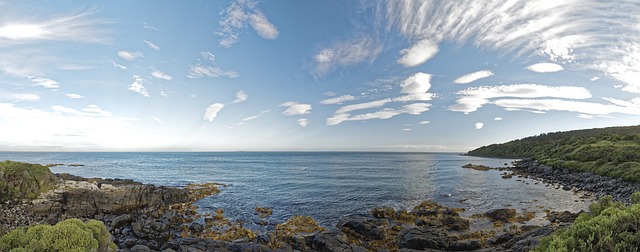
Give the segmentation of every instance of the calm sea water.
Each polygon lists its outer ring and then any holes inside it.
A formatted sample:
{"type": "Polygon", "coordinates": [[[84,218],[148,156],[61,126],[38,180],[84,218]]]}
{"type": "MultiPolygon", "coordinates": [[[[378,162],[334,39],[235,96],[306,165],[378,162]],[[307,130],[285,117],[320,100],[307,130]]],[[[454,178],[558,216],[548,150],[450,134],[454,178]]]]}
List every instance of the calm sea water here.
{"type": "Polygon", "coordinates": [[[480,171],[461,168],[464,164],[472,163],[501,168],[513,160],[470,157],[457,154],[427,153],[387,153],[281,152],[164,153],[0,153],[0,160],[11,160],[45,164],[56,163],[85,165],[81,167],[58,166],[50,169],[56,173],[68,173],[85,177],[118,178],[131,179],[145,183],[170,186],[183,186],[190,183],[215,182],[225,184],[221,193],[198,201],[197,205],[202,212],[212,212],[219,208],[225,209],[225,215],[233,219],[242,220],[249,225],[259,219],[253,211],[256,206],[273,208],[274,214],[266,219],[269,223],[281,222],[293,215],[310,215],[326,226],[333,226],[342,215],[364,213],[377,206],[390,206],[396,208],[410,208],[425,200],[431,199],[441,204],[453,207],[464,207],[469,215],[496,208],[513,207],[520,211],[525,210],[542,212],[541,206],[555,210],[579,211],[587,207],[588,202],[581,202],[574,193],[550,188],[527,179],[502,179],[498,170],[480,171]]]}

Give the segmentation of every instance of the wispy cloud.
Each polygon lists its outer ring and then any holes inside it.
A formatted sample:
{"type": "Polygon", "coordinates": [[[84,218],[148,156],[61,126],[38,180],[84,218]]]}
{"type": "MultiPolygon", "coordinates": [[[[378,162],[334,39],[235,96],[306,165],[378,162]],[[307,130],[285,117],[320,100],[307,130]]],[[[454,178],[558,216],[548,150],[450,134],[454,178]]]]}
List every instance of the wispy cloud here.
{"type": "Polygon", "coordinates": [[[355,97],[351,95],[342,95],[342,96],[331,98],[320,101],[321,104],[329,105],[332,104],[342,104],[343,102],[356,100],[356,97],[355,97]]]}
{"type": "Polygon", "coordinates": [[[430,123],[430,121],[422,121],[417,123],[420,125],[425,125],[430,123]]]}
{"type": "Polygon", "coordinates": [[[407,114],[418,115],[424,112],[429,110],[430,104],[424,103],[416,103],[403,106],[399,109],[395,109],[387,108],[374,112],[362,114],[355,115],[351,115],[346,113],[337,113],[331,117],[326,120],[327,125],[336,125],[341,123],[345,121],[356,121],[376,119],[388,119],[401,114],[407,114]]]}
{"type": "Polygon", "coordinates": [[[172,76],[161,71],[156,69],[150,74],[154,77],[158,79],[167,80],[172,80],[173,78],[172,76]]]}
{"type": "Polygon", "coordinates": [[[403,55],[397,62],[402,65],[406,67],[414,67],[420,65],[424,63],[436,55],[439,50],[437,44],[430,39],[424,39],[417,42],[409,48],[401,50],[401,54],[403,55]]]}
{"type": "Polygon", "coordinates": [[[504,1],[498,0],[476,1],[464,0],[462,1],[387,1],[378,5],[377,20],[387,31],[396,30],[411,41],[421,41],[428,39],[437,45],[444,41],[452,42],[459,45],[471,44],[484,50],[491,50],[500,54],[527,60],[532,56],[541,55],[558,64],[572,64],[572,68],[597,71],[625,83],[620,87],[622,91],[640,93],[640,28],[636,15],[621,15],[621,13],[640,13],[640,2],[628,1],[569,0],[565,1],[530,1],[522,0],[504,1]]]}
{"type": "Polygon", "coordinates": [[[97,12],[94,10],[87,11],[73,14],[61,15],[48,19],[44,19],[28,18],[28,15],[23,15],[23,20],[14,20],[10,22],[0,23],[0,44],[19,44],[45,40],[52,41],[67,41],[93,43],[105,43],[105,30],[101,27],[108,22],[91,17],[97,12]]]}
{"type": "Polygon", "coordinates": [[[66,93],[65,96],[71,99],[79,99],[84,98],[83,96],[78,94],[72,93],[66,93]]]}
{"type": "Polygon", "coordinates": [[[616,113],[635,115],[640,115],[640,106],[622,106],[614,104],[606,104],[554,99],[501,99],[494,102],[495,105],[505,108],[518,109],[530,109],[543,112],[550,111],[563,111],[574,112],[587,115],[608,115],[616,113]]]}
{"type": "Polygon", "coordinates": [[[263,110],[265,111],[261,111],[261,113],[257,115],[246,117],[241,120],[246,121],[254,120],[261,117],[265,114],[270,112],[272,110],[263,110]]]}
{"type": "Polygon", "coordinates": [[[482,71],[478,71],[471,73],[469,73],[459,77],[453,81],[454,83],[459,84],[467,84],[483,78],[486,78],[494,75],[494,73],[488,70],[480,70],[482,71]]]}
{"type": "Polygon", "coordinates": [[[500,121],[504,119],[501,117],[495,117],[494,120],[496,121],[500,121]]]}
{"type": "Polygon", "coordinates": [[[30,93],[17,93],[1,92],[0,95],[0,100],[4,100],[14,102],[20,101],[29,102],[34,102],[40,100],[41,98],[39,95],[30,93]]]}
{"type": "Polygon", "coordinates": [[[130,61],[137,60],[135,59],[140,58],[144,57],[144,54],[140,52],[124,51],[120,51],[116,54],[121,58],[130,61]]]}
{"type": "Polygon", "coordinates": [[[149,24],[145,22],[143,22],[142,25],[143,28],[156,31],[159,31],[159,29],[154,26],[149,24]]]}
{"type": "Polygon", "coordinates": [[[535,72],[543,73],[550,72],[555,72],[562,71],[564,68],[560,65],[553,63],[538,63],[526,67],[526,69],[535,72]]]}
{"type": "Polygon", "coordinates": [[[119,64],[114,61],[111,61],[112,65],[117,68],[122,70],[126,70],[129,69],[125,66],[119,64]]]}
{"type": "Polygon", "coordinates": [[[309,114],[311,111],[312,107],[310,104],[306,104],[294,102],[285,102],[278,106],[283,107],[287,107],[287,109],[281,113],[284,115],[290,116],[293,115],[298,115],[309,114]]]}
{"type": "Polygon", "coordinates": [[[203,119],[207,121],[212,122],[214,121],[218,114],[222,109],[226,105],[219,103],[214,103],[210,105],[205,109],[205,112],[203,116],[203,119]]]}
{"type": "Polygon", "coordinates": [[[305,127],[309,125],[310,121],[308,119],[304,118],[300,119],[298,119],[297,122],[301,127],[305,127]]]}
{"type": "Polygon", "coordinates": [[[244,101],[247,100],[248,96],[243,90],[241,90],[235,93],[236,98],[231,102],[234,103],[239,103],[244,101]]]}
{"type": "Polygon", "coordinates": [[[371,38],[367,36],[360,36],[360,37],[347,41],[338,42],[326,48],[319,50],[314,57],[315,65],[314,74],[317,76],[322,76],[335,69],[341,67],[345,67],[368,61],[370,63],[374,61],[382,50],[382,46],[376,42],[371,38]]]}
{"type": "Polygon", "coordinates": [[[199,64],[191,65],[187,76],[188,78],[195,79],[205,77],[221,77],[236,78],[240,76],[237,72],[229,70],[224,70],[217,66],[207,66],[199,64]]]}
{"type": "Polygon", "coordinates": [[[84,108],[80,110],[78,110],[58,105],[55,105],[51,107],[54,112],[60,114],[68,114],[80,116],[102,117],[106,117],[111,116],[111,112],[103,110],[103,109],[96,105],[89,105],[84,108]]]}
{"type": "Polygon", "coordinates": [[[156,51],[160,51],[160,47],[157,45],[149,41],[145,40],[143,40],[143,41],[147,46],[156,51]]]}
{"type": "Polygon", "coordinates": [[[449,106],[449,110],[454,111],[468,113],[473,112],[484,105],[490,103],[491,99],[508,97],[517,98],[534,98],[547,97],[571,99],[584,99],[591,98],[591,94],[587,88],[570,86],[547,86],[535,84],[512,84],[514,85],[491,86],[486,86],[469,88],[458,92],[460,98],[456,100],[456,104],[449,106]]]}
{"type": "Polygon", "coordinates": [[[30,77],[31,80],[35,85],[50,89],[56,89],[60,87],[59,83],[58,82],[47,78],[41,77],[35,77],[34,76],[30,77]]]}
{"type": "Polygon", "coordinates": [[[138,93],[144,96],[145,97],[149,97],[149,94],[147,90],[144,86],[143,84],[148,83],[145,79],[137,75],[134,75],[133,77],[134,81],[129,87],[128,89],[133,92],[138,93]]]}
{"type": "Polygon", "coordinates": [[[220,39],[219,44],[224,47],[230,47],[238,41],[240,33],[250,25],[259,36],[265,39],[275,39],[279,36],[279,32],[276,26],[271,23],[263,12],[258,7],[258,2],[253,0],[235,0],[226,8],[220,12],[221,17],[222,17],[218,24],[218,28],[215,33],[220,39]]]}

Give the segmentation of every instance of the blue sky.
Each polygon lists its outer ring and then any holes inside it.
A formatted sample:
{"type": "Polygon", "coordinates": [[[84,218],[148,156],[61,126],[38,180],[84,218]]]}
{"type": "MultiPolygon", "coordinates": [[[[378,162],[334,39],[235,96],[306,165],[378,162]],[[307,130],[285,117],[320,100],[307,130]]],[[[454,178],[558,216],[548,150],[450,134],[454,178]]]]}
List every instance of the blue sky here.
{"type": "Polygon", "coordinates": [[[466,151],[476,147],[551,131],[640,124],[640,15],[640,1],[596,1],[588,0],[548,1],[252,1],[0,1],[0,150],[49,151],[126,151],[149,150],[208,151],[265,150],[466,151]]]}

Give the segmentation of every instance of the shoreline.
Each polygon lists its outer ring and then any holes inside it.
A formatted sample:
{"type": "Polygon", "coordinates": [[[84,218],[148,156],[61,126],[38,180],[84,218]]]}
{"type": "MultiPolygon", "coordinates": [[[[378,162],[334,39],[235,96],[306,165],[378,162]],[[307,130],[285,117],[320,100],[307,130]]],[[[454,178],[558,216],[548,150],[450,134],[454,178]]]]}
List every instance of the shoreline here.
{"type": "Polygon", "coordinates": [[[612,196],[613,200],[622,202],[629,203],[631,194],[640,191],[640,183],[636,183],[585,172],[577,172],[564,168],[565,169],[556,168],[538,163],[535,159],[522,159],[514,162],[513,167],[501,168],[512,172],[512,176],[520,176],[537,180],[550,185],[559,185],[555,188],[567,191],[581,191],[586,192],[598,199],[605,196],[612,196]]]}
{"type": "MultiPolygon", "coordinates": [[[[224,209],[220,209],[212,214],[200,214],[192,203],[199,199],[210,196],[219,192],[214,184],[191,188],[177,188],[149,185],[129,180],[85,178],[66,174],[55,174],[60,181],[58,187],[36,200],[2,204],[2,212],[19,221],[1,224],[14,227],[42,223],[54,224],[67,218],[97,219],[105,223],[120,251],[203,251],[333,251],[342,249],[349,251],[374,251],[379,248],[394,250],[420,249],[472,251],[524,251],[537,244],[540,239],[559,227],[569,225],[577,215],[573,213],[548,213],[547,218],[552,219],[551,223],[543,225],[528,225],[528,221],[535,217],[528,212],[517,212],[514,208],[491,209],[465,218],[459,214],[465,209],[447,207],[428,200],[411,209],[397,209],[382,206],[371,209],[368,214],[355,214],[343,216],[335,227],[328,228],[318,225],[311,217],[295,216],[285,222],[276,224],[273,230],[257,233],[244,227],[242,222],[233,222],[223,217],[224,209]]],[[[267,214],[269,209],[256,209],[256,214],[267,214]]]]}

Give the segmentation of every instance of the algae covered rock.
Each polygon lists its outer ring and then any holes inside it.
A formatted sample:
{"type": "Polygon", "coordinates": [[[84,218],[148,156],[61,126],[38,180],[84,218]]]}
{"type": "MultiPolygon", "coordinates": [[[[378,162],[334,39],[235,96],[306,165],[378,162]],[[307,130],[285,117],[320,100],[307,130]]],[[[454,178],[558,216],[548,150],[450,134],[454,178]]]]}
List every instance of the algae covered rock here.
{"type": "Polygon", "coordinates": [[[58,180],[52,172],[46,167],[41,165],[10,161],[0,162],[0,201],[4,201],[20,199],[34,199],[41,193],[52,189],[58,180]]]}

